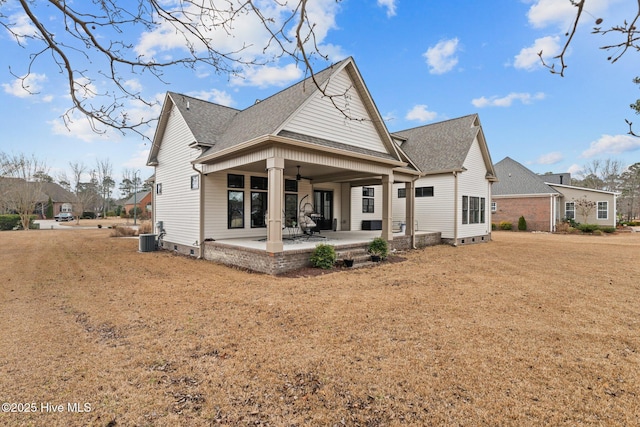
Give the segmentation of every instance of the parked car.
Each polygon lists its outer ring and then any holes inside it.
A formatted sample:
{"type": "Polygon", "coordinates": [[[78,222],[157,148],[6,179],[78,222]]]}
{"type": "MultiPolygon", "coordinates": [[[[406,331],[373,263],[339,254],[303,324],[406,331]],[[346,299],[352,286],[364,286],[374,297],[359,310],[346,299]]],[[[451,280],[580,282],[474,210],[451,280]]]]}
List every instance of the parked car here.
{"type": "Polygon", "coordinates": [[[62,212],[54,216],[55,220],[58,221],[72,221],[74,220],[74,216],[70,213],[66,212],[62,212]]]}

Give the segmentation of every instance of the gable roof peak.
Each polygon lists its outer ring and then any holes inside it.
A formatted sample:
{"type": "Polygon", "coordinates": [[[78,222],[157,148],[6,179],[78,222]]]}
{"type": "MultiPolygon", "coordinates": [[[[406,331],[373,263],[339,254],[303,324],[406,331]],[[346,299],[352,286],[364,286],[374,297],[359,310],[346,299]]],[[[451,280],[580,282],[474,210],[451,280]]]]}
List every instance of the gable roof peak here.
{"type": "Polygon", "coordinates": [[[411,158],[424,173],[445,173],[457,171],[462,171],[463,166],[473,142],[478,139],[485,164],[490,176],[494,176],[493,167],[482,131],[478,115],[474,113],[466,116],[395,132],[393,136],[404,140],[401,146],[402,150],[411,158]]]}
{"type": "Polygon", "coordinates": [[[493,186],[492,190],[494,195],[504,195],[559,194],[559,192],[545,183],[543,178],[520,163],[508,157],[504,158],[494,166],[498,180],[493,186]]]}
{"type": "Polygon", "coordinates": [[[392,135],[397,135],[402,138],[402,133],[408,132],[433,126],[446,126],[453,122],[464,121],[472,118],[475,120],[470,120],[471,124],[470,127],[477,127],[481,126],[479,120],[479,114],[475,113],[470,114],[437,122],[429,123],[398,131],[392,133],[392,135]]]}

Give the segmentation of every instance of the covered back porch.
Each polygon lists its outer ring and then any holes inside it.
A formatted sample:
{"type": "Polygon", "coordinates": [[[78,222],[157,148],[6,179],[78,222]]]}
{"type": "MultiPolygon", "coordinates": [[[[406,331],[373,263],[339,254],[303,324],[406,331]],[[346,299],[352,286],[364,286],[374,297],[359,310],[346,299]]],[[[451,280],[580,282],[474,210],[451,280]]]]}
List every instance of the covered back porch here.
{"type": "MultiPolygon", "coordinates": [[[[347,252],[356,253],[366,253],[370,242],[375,238],[380,236],[380,231],[323,231],[309,236],[302,235],[291,238],[287,236],[283,240],[283,251],[278,253],[271,253],[266,250],[267,244],[266,239],[256,238],[232,238],[213,241],[204,241],[203,246],[203,257],[208,260],[274,275],[309,266],[309,258],[318,244],[329,244],[335,247],[338,261],[342,259],[347,252]]],[[[437,245],[441,243],[441,236],[439,232],[416,232],[413,237],[401,232],[395,232],[389,242],[390,250],[396,252],[418,248],[437,245]]]]}
{"type": "MultiPolygon", "coordinates": [[[[309,202],[323,225],[321,239],[325,241],[330,231],[343,233],[360,229],[352,224],[354,210],[363,209],[363,200],[352,200],[352,188],[376,185],[382,186],[379,227],[378,232],[358,235],[356,243],[369,241],[374,237],[381,237],[390,242],[399,238],[408,237],[407,247],[415,247],[414,198],[415,181],[420,173],[405,162],[385,153],[350,149],[298,140],[281,136],[269,135],[243,147],[201,158],[194,162],[194,167],[202,174],[200,227],[201,257],[210,259],[210,242],[216,241],[214,246],[236,242],[231,246],[266,252],[271,257],[288,252],[316,247],[310,240],[315,240],[317,236],[300,235],[302,201],[309,202]],[[406,190],[406,228],[403,233],[394,233],[392,202],[394,183],[404,183],[406,190]]],[[[356,238],[342,234],[342,240],[356,238]]]]}

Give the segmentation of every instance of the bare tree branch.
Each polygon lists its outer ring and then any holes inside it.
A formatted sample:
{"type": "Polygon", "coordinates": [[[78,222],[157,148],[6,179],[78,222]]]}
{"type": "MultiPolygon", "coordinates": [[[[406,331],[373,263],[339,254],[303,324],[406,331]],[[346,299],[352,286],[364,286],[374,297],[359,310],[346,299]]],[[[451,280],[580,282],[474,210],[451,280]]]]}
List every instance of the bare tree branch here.
{"type": "MultiPolygon", "coordinates": [[[[606,29],[599,26],[603,23],[603,18],[596,18],[592,34],[608,35],[610,34],[622,36],[622,40],[616,43],[608,44],[600,47],[601,49],[609,51],[614,50],[615,52],[606,59],[612,63],[617,62],[630,48],[640,52],[640,31],[637,25],[640,20],[640,0],[636,0],[637,4],[637,8],[635,14],[629,22],[626,20],[620,25],[614,25],[606,29]]],[[[558,61],[560,65],[559,70],[555,68],[555,63],[548,64],[543,58],[543,51],[538,52],[541,64],[553,74],[557,74],[564,77],[567,66],[565,60],[568,49],[576,33],[580,20],[584,13],[586,0],[569,0],[573,6],[577,8],[574,20],[569,31],[566,33],[567,39],[560,54],[552,58],[558,61]]],[[[629,127],[628,134],[636,137],[640,136],[633,131],[632,124],[629,120],[625,119],[625,121],[629,127]]],[[[640,99],[635,104],[631,104],[631,108],[640,111],[640,99]]],[[[637,78],[633,81],[638,83],[637,78]]]]}
{"type": "MultiPolygon", "coordinates": [[[[313,77],[312,58],[329,59],[319,53],[314,24],[307,13],[307,0],[273,0],[271,9],[256,0],[184,0],[177,2],[154,0],[135,0],[124,2],[113,0],[89,0],[80,2],[64,0],[17,0],[32,29],[26,32],[21,24],[21,17],[9,16],[0,11],[0,26],[6,28],[19,46],[30,50],[25,72],[11,71],[26,90],[35,93],[27,82],[43,61],[53,62],[64,76],[72,106],[61,116],[68,129],[78,113],[88,118],[94,131],[102,134],[109,128],[144,136],[157,117],[133,117],[127,109],[133,101],[149,107],[157,105],[157,100],[147,98],[137,89],[127,84],[131,76],[148,74],[165,83],[165,69],[178,66],[194,69],[199,66],[209,67],[216,73],[229,76],[240,76],[244,67],[261,66],[285,57],[304,65],[306,71],[313,77]],[[257,20],[266,32],[265,46],[254,46],[249,43],[220,44],[221,35],[231,40],[237,30],[236,26],[248,19],[257,20]],[[172,43],[161,47],[162,52],[138,50],[144,37],[158,34],[172,38],[172,43]],[[141,35],[135,45],[126,41],[125,35],[141,35]],[[179,41],[173,40],[173,36],[179,36],[179,41]]],[[[320,88],[346,117],[348,111],[335,104],[332,97],[345,94],[326,94],[326,88],[320,88]]]]}

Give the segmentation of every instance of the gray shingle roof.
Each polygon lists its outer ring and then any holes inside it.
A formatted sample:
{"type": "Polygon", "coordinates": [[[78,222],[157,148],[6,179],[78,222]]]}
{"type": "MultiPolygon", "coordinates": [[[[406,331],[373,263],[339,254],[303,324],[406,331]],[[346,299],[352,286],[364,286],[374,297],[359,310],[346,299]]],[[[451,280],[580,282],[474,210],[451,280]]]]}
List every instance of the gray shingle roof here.
{"type": "Polygon", "coordinates": [[[138,203],[145,197],[150,193],[150,190],[144,190],[146,191],[141,191],[139,192],[135,195],[130,196],[129,199],[126,200],[124,204],[127,205],[138,203]]]}
{"type": "Polygon", "coordinates": [[[543,178],[516,161],[506,156],[504,159],[494,165],[498,181],[492,185],[492,191],[493,195],[514,195],[547,194],[560,194],[559,192],[545,183],[543,178]]]}
{"type": "Polygon", "coordinates": [[[239,110],[212,103],[178,93],[168,92],[174,104],[178,109],[188,125],[195,138],[197,143],[208,144],[212,145],[218,142],[219,137],[225,130],[236,115],[240,113],[239,110]]]}
{"type": "Polygon", "coordinates": [[[57,183],[51,182],[26,182],[24,179],[20,178],[0,177],[0,181],[11,182],[11,185],[21,185],[38,186],[40,192],[35,197],[38,202],[47,202],[50,197],[53,203],[75,203],[77,200],[76,196],[72,193],[65,189],[57,183]]]}
{"type": "MultiPolygon", "coordinates": [[[[278,128],[303,102],[315,93],[317,89],[313,82],[308,78],[265,99],[243,110],[236,110],[203,101],[192,102],[188,111],[184,102],[176,104],[190,127],[198,139],[202,137],[202,142],[215,143],[212,147],[208,148],[200,157],[215,153],[261,136],[273,134],[278,128]],[[211,134],[217,134],[213,140],[211,134]]],[[[330,77],[336,67],[340,66],[345,60],[315,74],[316,80],[320,86],[330,77]]],[[[174,98],[183,95],[173,94],[174,98]]]]}
{"type": "Polygon", "coordinates": [[[407,140],[401,146],[402,150],[409,156],[424,173],[431,173],[461,170],[474,140],[480,131],[480,127],[477,113],[459,118],[396,132],[393,134],[407,140]]]}

